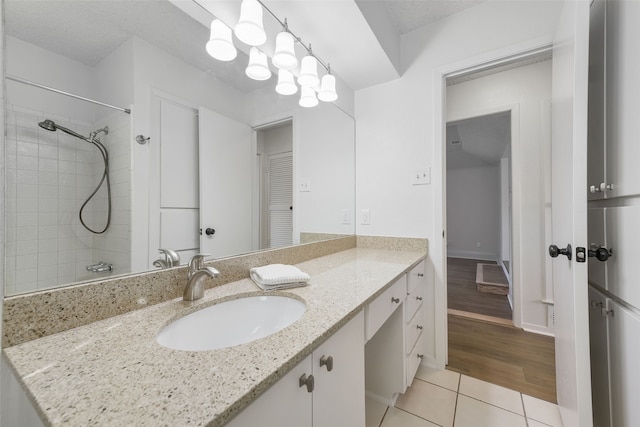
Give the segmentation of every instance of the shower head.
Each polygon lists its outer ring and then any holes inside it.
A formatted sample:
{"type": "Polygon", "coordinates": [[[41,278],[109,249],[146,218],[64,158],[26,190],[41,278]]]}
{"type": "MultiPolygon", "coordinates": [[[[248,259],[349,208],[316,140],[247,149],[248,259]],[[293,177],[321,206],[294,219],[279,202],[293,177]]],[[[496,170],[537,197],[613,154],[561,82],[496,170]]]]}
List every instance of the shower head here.
{"type": "Polygon", "coordinates": [[[44,129],[50,131],[54,131],[56,130],[56,126],[54,122],[51,120],[47,119],[43,121],[38,123],[39,126],[44,129]]]}
{"type": "Polygon", "coordinates": [[[43,121],[38,123],[39,126],[44,129],[49,131],[53,131],[60,130],[68,134],[91,143],[90,139],[75,132],[62,126],[58,125],[50,119],[46,119],[43,121]]]}

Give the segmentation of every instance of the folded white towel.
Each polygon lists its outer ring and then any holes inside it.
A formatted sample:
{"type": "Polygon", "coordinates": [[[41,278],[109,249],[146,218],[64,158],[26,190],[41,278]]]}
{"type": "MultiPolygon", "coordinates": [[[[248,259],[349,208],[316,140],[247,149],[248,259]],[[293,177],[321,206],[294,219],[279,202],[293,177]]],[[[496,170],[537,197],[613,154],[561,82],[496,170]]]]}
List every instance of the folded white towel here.
{"type": "Polygon", "coordinates": [[[296,267],[291,265],[273,264],[250,269],[250,277],[262,290],[271,290],[288,288],[300,286],[306,286],[311,277],[296,267]]]}

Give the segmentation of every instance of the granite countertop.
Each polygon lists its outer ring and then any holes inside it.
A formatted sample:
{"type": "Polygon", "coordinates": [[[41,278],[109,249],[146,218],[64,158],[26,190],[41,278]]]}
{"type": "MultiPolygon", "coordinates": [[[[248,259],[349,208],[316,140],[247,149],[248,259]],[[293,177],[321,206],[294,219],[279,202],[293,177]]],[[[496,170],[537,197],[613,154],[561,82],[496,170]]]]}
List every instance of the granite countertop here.
{"type": "Polygon", "coordinates": [[[224,349],[199,352],[172,350],[157,344],[155,337],[166,324],[190,312],[219,302],[244,296],[265,294],[248,278],[207,290],[204,299],[190,303],[177,299],[4,349],[7,359],[43,418],[51,425],[200,425],[221,426],[285,374],[355,315],[401,274],[424,258],[427,253],[356,248],[296,264],[311,276],[310,286],[271,293],[292,296],[306,302],[306,312],[298,321],[273,335],[248,343],[224,349]]]}

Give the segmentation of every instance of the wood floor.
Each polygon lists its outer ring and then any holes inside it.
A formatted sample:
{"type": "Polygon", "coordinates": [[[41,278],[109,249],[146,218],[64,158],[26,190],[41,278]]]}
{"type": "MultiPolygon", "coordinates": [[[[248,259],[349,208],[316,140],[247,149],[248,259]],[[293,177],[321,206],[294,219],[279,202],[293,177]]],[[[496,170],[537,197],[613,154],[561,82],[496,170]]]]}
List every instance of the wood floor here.
{"type": "Polygon", "coordinates": [[[447,369],[512,389],[556,404],[555,359],[555,347],[553,338],[524,331],[518,328],[461,317],[449,314],[448,319],[449,356],[447,369]]]}
{"type": "Polygon", "coordinates": [[[477,292],[475,280],[477,263],[487,261],[448,258],[448,307],[450,311],[448,317],[449,356],[447,369],[512,389],[556,404],[555,359],[555,345],[552,337],[529,333],[514,327],[511,321],[512,312],[506,296],[477,292]],[[475,319],[465,312],[474,313],[475,319]],[[494,321],[486,321],[477,319],[490,319],[494,321]]]}
{"type": "Polygon", "coordinates": [[[507,319],[512,319],[512,311],[506,296],[479,292],[476,285],[476,269],[477,263],[490,263],[487,261],[453,258],[448,258],[447,262],[448,274],[447,290],[448,300],[448,308],[463,311],[507,319]]]}

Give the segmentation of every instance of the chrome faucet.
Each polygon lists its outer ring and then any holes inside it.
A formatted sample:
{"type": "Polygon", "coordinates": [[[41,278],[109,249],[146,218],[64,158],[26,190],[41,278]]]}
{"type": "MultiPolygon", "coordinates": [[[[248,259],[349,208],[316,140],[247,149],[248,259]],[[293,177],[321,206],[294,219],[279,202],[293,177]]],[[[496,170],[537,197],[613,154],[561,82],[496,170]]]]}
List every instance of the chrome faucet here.
{"type": "Polygon", "coordinates": [[[160,248],[159,251],[164,257],[164,259],[158,259],[152,262],[155,267],[163,269],[178,266],[180,263],[180,256],[173,250],[160,248]]]}
{"type": "Polygon", "coordinates": [[[188,265],[189,269],[188,274],[188,281],[184,293],[183,299],[186,301],[194,301],[203,298],[204,294],[204,289],[203,282],[208,277],[215,278],[219,276],[219,271],[212,267],[204,267],[204,257],[211,256],[208,254],[196,254],[191,259],[188,265]]]}

